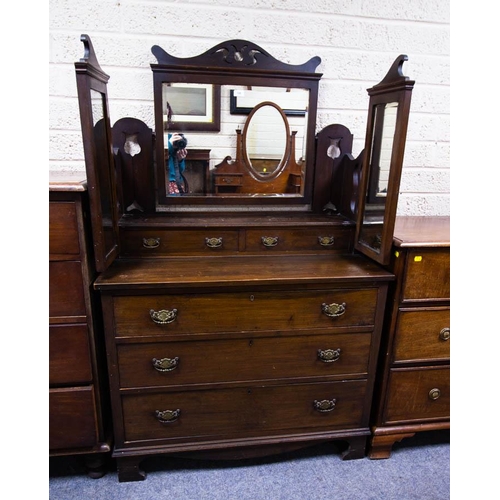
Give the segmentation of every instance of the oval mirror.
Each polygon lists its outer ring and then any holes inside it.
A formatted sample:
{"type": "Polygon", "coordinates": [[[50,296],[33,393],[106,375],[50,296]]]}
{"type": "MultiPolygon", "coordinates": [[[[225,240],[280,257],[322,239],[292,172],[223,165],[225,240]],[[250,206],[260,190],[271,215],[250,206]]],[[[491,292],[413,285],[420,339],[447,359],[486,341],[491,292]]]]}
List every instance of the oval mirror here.
{"type": "Polygon", "coordinates": [[[254,107],[245,124],[242,141],[244,161],[252,177],[263,182],[272,180],[279,176],[286,166],[290,155],[290,128],[286,115],[278,105],[269,101],[265,101],[254,107]]]}

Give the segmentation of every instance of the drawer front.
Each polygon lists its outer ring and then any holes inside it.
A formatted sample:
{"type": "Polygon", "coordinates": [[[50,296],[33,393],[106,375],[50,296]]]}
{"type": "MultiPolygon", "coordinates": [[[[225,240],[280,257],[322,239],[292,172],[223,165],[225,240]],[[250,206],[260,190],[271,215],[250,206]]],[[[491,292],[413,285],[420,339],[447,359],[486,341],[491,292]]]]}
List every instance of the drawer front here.
{"type": "Polygon", "coordinates": [[[386,412],[386,422],[391,423],[417,420],[450,418],[450,367],[439,367],[441,368],[395,369],[391,370],[390,375],[388,396],[386,412]]]}
{"type": "Polygon", "coordinates": [[[71,255],[78,256],[80,253],[77,218],[77,211],[75,202],[51,202],[49,205],[49,253],[51,256],[60,255],[71,255]]]}
{"type": "Polygon", "coordinates": [[[331,290],[263,292],[248,293],[244,292],[232,293],[134,296],[115,296],[114,301],[115,335],[122,336],[167,335],[196,333],[291,330],[308,330],[315,329],[326,330],[338,327],[374,325],[377,294],[377,289],[343,290],[331,290]],[[159,325],[151,316],[157,316],[156,321],[164,320],[172,322],[159,325]],[[340,314],[335,317],[330,317],[326,314],[340,314]]]}
{"type": "Polygon", "coordinates": [[[165,386],[246,381],[285,378],[296,378],[320,376],[347,376],[367,374],[371,335],[367,333],[354,334],[322,335],[303,337],[258,338],[252,339],[154,343],[135,345],[126,344],[118,346],[118,359],[121,387],[165,386]]]}
{"type": "Polygon", "coordinates": [[[449,308],[441,310],[426,310],[400,311],[398,317],[396,334],[394,342],[394,362],[423,361],[441,359],[449,359],[450,355],[450,310],[449,308]]]}
{"type": "Polygon", "coordinates": [[[216,229],[208,228],[203,230],[121,230],[121,253],[126,256],[148,256],[152,257],[169,254],[177,254],[181,255],[194,253],[201,254],[233,253],[238,251],[239,230],[216,229]]]}
{"type": "Polygon", "coordinates": [[[61,262],[49,262],[49,314],[51,317],[64,316],[85,316],[86,312],[81,263],[78,261],[63,261],[61,262]]]}
{"type": "Polygon", "coordinates": [[[74,448],[91,447],[95,445],[98,439],[94,391],[92,386],[85,387],[58,389],[51,389],[49,392],[49,448],[54,451],[59,449],[74,448]]]}
{"type": "Polygon", "coordinates": [[[87,324],[80,325],[54,325],[49,327],[49,382],[51,385],[64,384],[79,384],[90,383],[92,380],[92,372],[87,324]]]}
{"type": "Polygon", "coordinates": [[[450,296],[450,254],[449,249],[416,249],[408,251],[406,274],[403,290],[403,301],[435,299],[449,300],[450,296]]]}
{"type": "Polygon", "coordinates": [[[281,252],[304,251],[349,251],[352,238],[352,229],[341,229],[328,227],[311,229],[299,228],[268,228],[250,229],[246,231],[246,251],[256,252],[257,251],[281,252]]]}
{"type": "Polygon", "coordinates": [[[125,440],[131,441],[157,439],[184,441],[202,440],[210,438],[236,438],[283,433],[356,428],[362,426],[366,381],[352,381],[278,386],[265,386],[166,393],[147,395],[122,395],[124,418],[125,440]]]}

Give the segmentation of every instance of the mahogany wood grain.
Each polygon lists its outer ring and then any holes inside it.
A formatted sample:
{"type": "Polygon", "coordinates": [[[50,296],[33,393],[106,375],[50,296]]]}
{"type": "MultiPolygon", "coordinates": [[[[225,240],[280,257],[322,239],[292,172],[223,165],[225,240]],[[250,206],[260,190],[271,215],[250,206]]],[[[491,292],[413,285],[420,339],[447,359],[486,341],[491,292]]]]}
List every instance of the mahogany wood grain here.
{"type": "Polygon", "coordinates": [[[241,339],[180,342],[160,342],[136,345],[132,344],[118,345],[118,359],[120,370],[120,382],[122,388],[152,387],[164,387],[229,383],[233,384],[245,381],[288,379],[302,379],[306,377],[331,377],[343,378],[347,375],[359,377],[367,377],[371,338],[371,333],[351,333],[347,334],[313,335],[292,337],[288,336],[254,338],[248,335],[241,339]],[[153,359],[160,360],[165,358],[178,359],[176,366],[172,371],[161,372],[155,369],[153,359]],[[335,361],[325,362],[318,352],[329,350],[340,353],[335,361]]]}
{"type": "Polygon", "coordinates": [[[115,335],[119,337],[132,337],[203,333],[232,332],[284,331],[303,330],[326,331],[349,326],[373,326],[375,321],[375,311],[377,290],[373,288],[350,290],[332,288],[309,291],[257,291],[250,289],[245,292],[203,293],[127,296],[116,296],[114,300],[115,335]],[[177,311],[175,320],[167,324],[157,324],[153,320],[149,311],[173,310],[177,311]],[[340,316],[331,318],[322,311],[322,304],[345,304],[345,313],[340,316]]]}
{"type": "Polygon", "coordinates": [[[362,423],[362,411],[366,388],[366,381],[348,381],[308,384],[296,384],[288,383],[282,386],[272,386],[262,385],[236,388],[135,395],[122,395],[126,441],[162,440],[166,443],[184,441],[200,441],[216,438],[237,438],[243,434],[247,437],[278,434],[277,433],[317,431],[322,429],[333,430],[359,427],[362,423]],[[156,410],[180,410],[179,418],[171,423],[160,423],[155,415],[156,410]],[[334,410],[322,413],[314,409],[314,400],[336,400],[334,410]]]}

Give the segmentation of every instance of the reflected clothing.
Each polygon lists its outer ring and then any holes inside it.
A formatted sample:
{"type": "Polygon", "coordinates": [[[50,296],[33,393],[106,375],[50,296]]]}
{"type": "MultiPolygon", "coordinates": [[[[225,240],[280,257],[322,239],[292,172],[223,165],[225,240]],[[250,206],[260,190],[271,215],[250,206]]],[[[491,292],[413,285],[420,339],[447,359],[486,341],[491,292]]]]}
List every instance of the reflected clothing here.
{"type": "Polygon", "coordinates": [[[177,153],[172,144],[170,140],[173,134],[168,134],[168,151],[169,155],[168,162],[169,182],[182,182],[182,174],[185,169],[185,161],[184,159],[177,161],[179,170],[178,175],[176,175],[175,160],[177,153]]]}

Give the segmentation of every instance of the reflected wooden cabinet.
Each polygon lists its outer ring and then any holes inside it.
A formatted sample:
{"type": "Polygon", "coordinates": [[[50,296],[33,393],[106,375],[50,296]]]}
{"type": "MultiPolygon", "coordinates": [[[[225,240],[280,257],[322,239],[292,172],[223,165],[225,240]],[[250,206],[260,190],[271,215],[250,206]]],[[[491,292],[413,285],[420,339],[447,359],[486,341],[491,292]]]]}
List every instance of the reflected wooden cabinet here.
{"type": "Polygon", "coordinates": [[[396,282],[391,291],[381,351],[372,430],[373,434],[369,449],[370,458],[389,458],[393,444],[420,431],[446,429],[450,427],[450,236],[449,217],[401,217],[396,220],[392,260],[390,266],[396,277],[396,282]]]}
{"type": "Polygon", "coordinates": [[[67,174],[63,176],[52,177],[49,186],[49,448],[51,456],[85,454],[90,476],[98,477],[104,473],[102,466],[111,449],[111,434],[106,412],[107,387],[102,355],[103,348],[102,329],[91,287],[96,274],[89,253],[93,250],[88,234],[88,209],[86,195],[86,182],[80,177],[67,174]]]}

